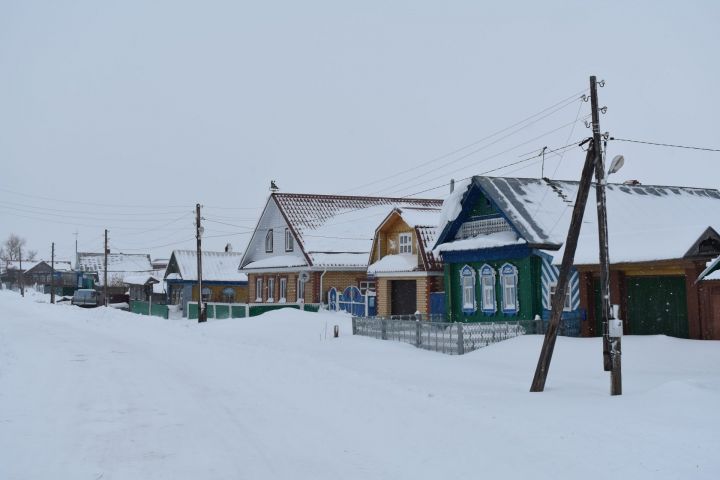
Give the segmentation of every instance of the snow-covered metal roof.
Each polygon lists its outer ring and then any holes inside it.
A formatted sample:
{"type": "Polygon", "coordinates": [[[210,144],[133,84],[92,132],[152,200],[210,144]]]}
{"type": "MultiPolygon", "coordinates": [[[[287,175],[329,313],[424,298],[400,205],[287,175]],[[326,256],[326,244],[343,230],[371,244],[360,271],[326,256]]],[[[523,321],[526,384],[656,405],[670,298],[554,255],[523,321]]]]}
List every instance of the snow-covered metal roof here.
{"type": "MultiPolygon", "coordinates": [[[[203,280],[212,281],[242,282],[247,281],[247,275],[243,273],[239,273],[238,269],[242,255],[241,253],[227,252],[202,251],[202,264],[203,280]]],[[[195,281],[198,279],[197,270],[197,252],[194,250],[175,250],[172,254],[165,279],[169,279],[173,273],[178,273],[184,281],[195,281]]]]}
{"type": "Polygon", "coordinates": [[[434,199],[413,199],[401,198],[275,193],[270,197],[274,199],[293,232],[298,243],[310,260],[312,267],[357,268],[366,268],[375,230],[393,208],[440,208],[442,201],[434,199]]]}
{"type": "MultiPolygon", "coordinates": [[[[613,263],[646,261],[683,258],[688,249],[708,227],[720,228],[720,192],[715,189],[646,185],[608,184],[606,189],[610,251],[610,258],[613,263]]],[[[521,178],[487,177],[474,177],[473,182],[500,210],[515,230],[530,246],[548,249],[557,262],[562,256],[562,246],[566,237],[579,182],[521,178]]],[[[576,265],[598,263],[597,213],[594,187],[590,190],[575,258],[576,265]]],[[[454,204],[443,208],[457,215],[458,208],[455,204],[468,196],[456,193],[448,199],[454,204]]]]}
{"type": "Polygon", "coordinates": [[[418,270],[418,260],[417,255],[399,254],[391,254],[383,257],[379,260],[368,267],[368,273],[374,275],[379,273],[410,272],[418,270]]]}
{"type": "MultiPolygon", "coordinates": [[[[108,253],[107,260],[108,283],[111,285],[121,285],[126,275],[135,275],[144,273],[149,274],[153,269],[150,260],[150,256],[145,254],[108,253]]],[[[104,285],[104,253],[95,253],[79,252],[77,256],[76,268],[80,271],[98,273],[98,285],[104,285]]]]}
{"type": "MultiPolygon", "coordinates": [[[[28,272],[42,263],[46,263],[48,267],[51,267],[51,260],[37,260],[33,261],[22,261],[22,268],[24,272],[28,272]]],[[[55,260],[54,265],[55,272],[72,271],[72,262],[65,260],[55,260]]],[[[19,261],[7,261],[4,265],[7,270],[20,270],[20,265],[19,261]]]]}

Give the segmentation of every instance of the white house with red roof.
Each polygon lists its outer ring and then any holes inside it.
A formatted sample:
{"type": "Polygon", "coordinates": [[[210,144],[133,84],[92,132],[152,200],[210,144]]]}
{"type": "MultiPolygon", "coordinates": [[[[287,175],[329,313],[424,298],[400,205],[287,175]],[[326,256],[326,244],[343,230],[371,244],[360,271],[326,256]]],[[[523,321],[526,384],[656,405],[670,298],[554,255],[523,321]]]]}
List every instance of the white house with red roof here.
{"type": "Polygon", "coordinates": [[[341,291],[351,285],[363,290],[374,289],[374,278],[368,278],[367,271],[375,230],[394,208],[439,208],[440,200],[376,197],[303,194],[273,192],[269,197],[240,263],[240,271],[248,275],[250,303],[327,303],[327,292],[333,287],[341,291]]]}

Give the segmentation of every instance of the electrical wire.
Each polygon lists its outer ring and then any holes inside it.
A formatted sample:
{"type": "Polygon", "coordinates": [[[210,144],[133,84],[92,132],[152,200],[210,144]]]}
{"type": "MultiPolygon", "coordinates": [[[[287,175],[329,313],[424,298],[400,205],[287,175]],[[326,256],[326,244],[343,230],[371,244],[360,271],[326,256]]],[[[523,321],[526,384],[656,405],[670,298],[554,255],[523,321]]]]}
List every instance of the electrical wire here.
{"type": "MultiPolygon", "coordinates": [[[[491,143],[470,151],[448,162],[431,169],[423,173],[400,182],[390,187],[382,188],[370,194],[375,195],[385,191],[397,191],[395,190],[390,190],[399,185],[403,185],[426,176],[444,169],[450,165],[454,164],[479,152],[484,150],[489,147],[508,137],[505,136],[491,143]]],[[[525,145],[564,128],[578,122],[578,118],[572,122],[564,124],[528,141],[522,143],[517,146],[525,145]]],[[[478,164],[488,160],[499,155],[495,155],[472,164],[478,164]]],[[[514,147],[501,153],[504,153],[514,150],[516,148],[514,147]]],[[[537,122],[535,122],[527,125],[531,125],[537,122]]]]}
{"type": "MultiPolygon", "coordinates": [[[[574,122],[570,122],[533,138],[502,151],[484,158],[478,161],[464,165],[456,169],[449,172],[444,172],[447,174],[452,174],[480,164],[503,155],[551,134],[568,126],[574,122]]],[[[400,190],[391,192],[391,193],[404,191],[416,187],[428,184],[433,181],[432,178],[431,180],[425,181],[400,189],[400,190]]],[[[464,157],[468,157],[472,152],[464,157]]]]}
{"type": "MultiPolygon", "coordinates": [[[[409,171],[413,171],[419,168],[454,155],[481,143],[518,126],[523,124],[548,111],[560,105],[561,107],[546,115],[540,118],[545,118],[573,104],[576,100],[580,99],[579,95],[585,93],[588,89],[586,88],[534,114],[480,139],[463,146],[448,153],[433,158],[411,168],[403,170],[379,180],[373,181],[351,188],[346,191],[350,192],[395,178],[409,171]]],[[[517,130],[519,131],[537,122],[530,123],[517,130]]]]}
{"type": "Polygon", "coordinates": [[[616,141],[627,142],[667,147],[687,149],[703,151],[716,152],[720,152],[720,149],[703,147],[689,146],[682,145],[661,143],[628,139],[619,138],[611,137],[607,140],[616,141]]]}

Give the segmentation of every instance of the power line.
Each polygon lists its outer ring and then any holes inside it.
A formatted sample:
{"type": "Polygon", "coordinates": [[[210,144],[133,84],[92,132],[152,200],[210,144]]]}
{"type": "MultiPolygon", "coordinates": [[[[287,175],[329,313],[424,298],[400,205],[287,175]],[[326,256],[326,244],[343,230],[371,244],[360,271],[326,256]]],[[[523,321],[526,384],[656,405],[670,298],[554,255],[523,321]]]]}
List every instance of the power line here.
{"type": "MultiPolygon", "coordinates": [[[[443,169],[450,165],[454,164],[460,161],[488,148],[496,144],[523,129],[519,129],[492,142],[462,155],[448,162],[431,169],[423,173],[402,181],[397,184],[390,187],[381,188],[371,194],[376,194],[382,192],[423,177],[443,169]]],[[[564,124],[559,127],[519,145],[524,145],[539,138],[541,138],[573,124],[573,123],[577,123],[577,119],[572,122],[564,124]]],[[[524,126],[525,127],[536,124],[539,119],[524,126]]],[[[411,170],[416,170],[416,168],[412,168],[411,170]]]]}
{"type": "MultiPolygon", "coordinates": [[[[475,166],[497,157],[503,155],[551,134],[578,121],[578,120],[568,123],[521,143],[502,151],[484,158],[478,161],[464,165],[456,169],[449,172],[444,172],[447,174],[455,173],[473,166],[475,166]]],[[[395,192],[400,192],[419,186],[427,184],[433,181],[433,179],[425,181],[394,191],[395,192]]],[[[471,152],[460,158],[457,160],[465,158],[474,153],[475,152],[471,152]]],[[[444,167],[439,167],[434,170],[441,170],[444,167]]],[[[425,175],[420,175],[420,176],[414,178],[416,179],[425,175]]],[[[404,184],[408,182],[400,182],[404,184]]]]}
{"type": "Polygon", "coordinates": [[[369,182],[347,190],[350,192],[395,178],[403,174],[408,172],[454,155],[503,133],[525,123],[546,112],[562,104],[562,106],[546,115],[527,125],[525,125],[511,134],[501,138],[500,140],[520,131],[542,119],[555,113],[573,104],[576,100],[582,98],[578,96],[588,90],[584,89],[534,114],[480,139],[463,146],[450,152],[431,159],[419,164],[386,177],[382,179],[369,182]]]}
{"type": "Polygon", "coordinates": [[[720,152],[720,149],[701,147],[672,144],[661,143],[645,141],[618,138],[614,137],[610,137],[609,140],[628,142],[658,146],[687,149],[715,152],[720,152]]]}
{"type": "MultiPolygon", "coordinates": [[[[70,203],[75,204],[87,205],[97,207],[120,208],[132,208],[145,209],[149,206],[145,205],[119,204],[106,204],[93,202],[89,202],[70,200],[28,194],[1,187],[0,187],[0,191],[4,191],[15,195],[46,200],[54,202],[70,203]]],[[[155,205],[156,208],[187,208],[192,207],[189,205],[155,205]]]]}
{"type": "MultiPolygon", "coordinates": [[[[458,181],[468,180],[474,176],[481,176],[490,173],[512,166],[526,162],[534,160],[538,157],[537,156],[529,158],[506,164],[496,168],[475,174],[462,178],[458,181]]],[[[451,182],[447,182],[440,185],[409,194],[402,198],[407,198],[434,190],[447,186],[451,185],[451,182]]],[[[557,151],[563,149],[569,148],[573,146],[578,146],[578,143],[574,143],[561,147],[559,147],[551,151],[557,151]]]]}

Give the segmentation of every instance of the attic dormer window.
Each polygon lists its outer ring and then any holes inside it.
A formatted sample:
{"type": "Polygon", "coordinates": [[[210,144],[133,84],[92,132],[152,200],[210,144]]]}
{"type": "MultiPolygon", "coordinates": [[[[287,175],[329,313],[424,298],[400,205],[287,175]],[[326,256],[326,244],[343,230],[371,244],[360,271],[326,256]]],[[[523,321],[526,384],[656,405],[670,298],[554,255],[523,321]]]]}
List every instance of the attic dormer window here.
{"type": "Polygon", "coordinates": [[[412,235],[409,233],[399,233],[399,254],[412,254],[412,235]]]}
{"type": "Polygon", "coordinates": [[[269,229],[266,235],[265,242],[265,249],[266,253],[270,253],[273,252],[273,230],[269,229]]]}

